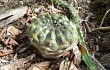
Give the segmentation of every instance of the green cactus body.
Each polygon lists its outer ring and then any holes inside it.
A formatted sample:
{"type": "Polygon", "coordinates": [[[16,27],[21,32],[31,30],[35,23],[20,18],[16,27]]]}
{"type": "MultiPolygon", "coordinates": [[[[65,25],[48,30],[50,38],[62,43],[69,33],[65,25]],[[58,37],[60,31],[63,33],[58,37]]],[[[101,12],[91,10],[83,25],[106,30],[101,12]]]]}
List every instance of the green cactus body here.
{"type": "Polygon", "coordinates": [[[70,21],[69,20],[66,16],[57,14],[53,14],[53,13],[51,14],[42,15],[38,17],[37,17],[34,19],[33,19],[32,23],[28,29],[28,33],[31,38],[33,38],[32,43],[39,51],[44,57],[57,57],[61,54],[67,51],[72,49],[73,47],[77,45],[78,40],[78,36],[76,28],[76,26],[70,21]]]}

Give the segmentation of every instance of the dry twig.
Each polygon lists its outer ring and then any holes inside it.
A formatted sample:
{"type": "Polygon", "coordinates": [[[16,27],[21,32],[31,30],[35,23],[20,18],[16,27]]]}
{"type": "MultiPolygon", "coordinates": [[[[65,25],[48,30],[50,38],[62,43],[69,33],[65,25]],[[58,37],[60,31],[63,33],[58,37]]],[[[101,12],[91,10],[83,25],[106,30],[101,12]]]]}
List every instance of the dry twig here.
{"type": "Polygon", "coordinates": [[[100,30],[103,31],[110,30],[110,26],[106,27],[100,27],[91,29],[92,31],[96,31],[100,30]]]}
{"type": "Polygon", "coordinates": [[[103,25],[104,20],[106,16],[110,11],[110,9],[108,10],[107,10],[103,17],[101,22],[100,27],[103,25]]]}

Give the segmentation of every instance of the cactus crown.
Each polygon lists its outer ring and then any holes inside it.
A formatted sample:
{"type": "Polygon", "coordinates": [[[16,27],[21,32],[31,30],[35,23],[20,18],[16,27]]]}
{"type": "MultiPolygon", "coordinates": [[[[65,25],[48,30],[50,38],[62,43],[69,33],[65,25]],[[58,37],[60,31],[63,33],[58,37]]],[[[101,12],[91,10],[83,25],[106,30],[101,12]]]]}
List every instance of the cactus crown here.
{"type": "Polygon", "coordinates": [[[67,49],[71,44],[72,46],[72,43],[76,40],[73,40],[77,38],[77,33],[75,25],[70,21],[69,20],[66,16],[57,14],[52,14],[54,13],[50,14],[42,15],[37,18],[33,19],[32,23],[28,30],[29,35],[33,38],[33,41],[32,42],[34,46],[36,46],[40,51],[42,48],[43,52],[45,49],[45,51],[58,52],[56,51],[67,49]]]}

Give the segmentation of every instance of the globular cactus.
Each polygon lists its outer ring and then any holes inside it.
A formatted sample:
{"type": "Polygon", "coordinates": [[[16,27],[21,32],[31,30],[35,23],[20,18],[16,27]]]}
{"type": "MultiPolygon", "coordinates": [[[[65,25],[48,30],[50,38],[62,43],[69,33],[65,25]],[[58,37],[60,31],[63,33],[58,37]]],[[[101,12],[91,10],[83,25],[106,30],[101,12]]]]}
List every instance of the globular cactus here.
{"type": "Polygon", "coordinates": [[[38,50],[41,55],[42,53],[42,56],[49,58],[53,58],[61,56],[61,54],[62,54],[67,51],[72,49],[73,47],[77,45],[78,41],[78,36],[76,27],[73,22],[69,20],[66,16],[58,14],[57,14],[51,13],[53,14],[40,15],[40,16],[33,19],[32,22],[32,23],[28,29],[28,33],[29,35],[32,39],[32,43],[38,50]]]}

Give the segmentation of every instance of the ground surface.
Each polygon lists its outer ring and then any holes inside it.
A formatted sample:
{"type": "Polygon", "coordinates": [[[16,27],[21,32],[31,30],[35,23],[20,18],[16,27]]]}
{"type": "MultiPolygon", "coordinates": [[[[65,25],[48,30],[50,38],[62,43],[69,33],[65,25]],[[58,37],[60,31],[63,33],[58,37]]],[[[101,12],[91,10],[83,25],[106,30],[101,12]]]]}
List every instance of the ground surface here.
{"type": "MultiPolygon", "coordinates": [[[[48,8],[47,9],[48,5],[52,5],[52,3],[45,0],[44,1],[42,0],[0,0],[0,14],[4,14],[2,13],[11,9],[15,9],[22,6],[28,6],[28,13],[27,13],[16,20],[14,20],[9,24],[2,28],[1,27],[0,37],[1,41],[0,39],[0,67],[1,67],[5,70],[6,67],[8,69],[12,68],[12,70],[31,70],[35,68],[35,70],[40,70],[39,68],[40,66],[41,70],[44,70],[47,68],[48,68],[47,70],[58,70],[59,67],[62,60],[64,60],[64,58],[59,58],[59,60],[53,59],[47,59],[42,57],[37,53],[36,52],[35,48],[28,42],[30,42],[26,32],[25,32],[27,28],[31,21],[32,16],[47,12],[49,13],[51,12],[48,8]],[[11,29],[6,32],[7,27],[11,26],[11,25],[15,26],[11,29]],[[37,8],[38,12],[37,13],[32,11],[32,10],[36,8],[37,8]],[[11,36],[7,36],[7,34],[11,32],[12,33],[11,36]],[[44,9],[40,9],[43,5],[44,9]],[[2,37],[6,36],[5,38],[2,37]],[[46,11],[44,12],[41,11],[46,11]],[[40,63],[37,62],[42,62],[40,63]],[[17,28],[14,28],[15,27],[17,28]],[[13,64],[10,64],[11,63],[13,64]]],[[[97,0],[87,1],[89,0],[82,2],[78,2],[80,7],[81,7],[79,13],[80,19],[87,19],[87,22],[83,21],[81,23],[82,29],[84,33],[85,40],[87,44],[89,52],[94,54],[97,60],[108,70],[110,70],[110,28],[106,30],[93,30],[96,28],[100,27],[100,25],[102,22],[103,20],[103,23],[101,27],[106,27],[110,26],[110,14],[109,10],[104,19],[104,20],[102,19],[106,12],[106,11],[110,9],[110,2],[109,0],[103,1],[97,0]],[[89,26],[90,29],[89,30],[87,26],[89,26]],[[89,14],[92,13],[92,15],[89,14]],[[89,18],[87,17],[90,16],[89,18]]],[[[55,8],[54,10],[58,12],[63,11],[62,13],[65,14],[67,14],[69,18],[69,15],[68,10],[60,8],[54,4],[55,8]]],[[[75,69],[81,70],[85,70],[87,69],[85,64],[82,61],[81,64],[75,69]]],[[[11,16],[9,16],[2,19],[0,17],[0,23],[4,23],[1,21],[5,20],[11,16]]],[[[8,22],[10,21],[6,21],[4,22],[8,22]]],[[[1,26],[4,24],[0,24],[1,26]]]]}

